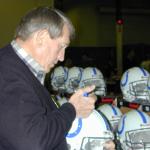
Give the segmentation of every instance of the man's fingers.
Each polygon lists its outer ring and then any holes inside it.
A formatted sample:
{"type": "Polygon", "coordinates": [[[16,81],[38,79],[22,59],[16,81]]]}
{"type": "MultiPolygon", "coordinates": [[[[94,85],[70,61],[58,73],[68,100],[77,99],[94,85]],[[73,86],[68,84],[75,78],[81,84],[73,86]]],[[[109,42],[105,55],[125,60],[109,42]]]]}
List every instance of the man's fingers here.
{"type": "Polygon", "coordinates": [[[115,143],[112,141],[108,141],[103,145],[106,150],[115,150],[115,143]]]}
{"type": "Polygon", "coordinates": [[[95,85],[91,85],[93,86],[88,86],[81,89],[80,90],[83,94],[82,93],[83,96],[88,97],[89,94],[95,89],[95,85]]]}
{"type": "Polygon", "coordinates": [[[79,89],[70,97],[69,102],[72,103],[76,110],[76,113],[77,117],[85,117],[89,116],[92,111],[95,107],[95,103],[97,96],[96,98],[95,94],[92,94],[92,92],[95,88],[95,86],[89,86],[81,89],[79,89]]]}

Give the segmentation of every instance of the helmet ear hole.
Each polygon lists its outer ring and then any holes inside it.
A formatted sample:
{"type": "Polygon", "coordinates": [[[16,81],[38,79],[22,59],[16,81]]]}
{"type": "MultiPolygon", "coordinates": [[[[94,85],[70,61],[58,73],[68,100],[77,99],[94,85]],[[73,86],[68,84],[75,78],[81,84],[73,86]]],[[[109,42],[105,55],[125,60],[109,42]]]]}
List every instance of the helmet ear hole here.
{"type": "Polygon", "coordinates": [[[120,81],[120,85],[121,91],[123,95],[123,99],[129,102],[135,102],[141,104],[143,104],[150,103],[150,97],[148,91],[147,85],[149,76],[149,72],[146,70],[142,68],[136,67],[132,67],[124,72],[122,76],[120,81]]]}
{"type": "Polygon", "coordinates": [[[105,96],[106,94],[106,84],[102,73],[98,68],[92,67],[88,67],[84,69],[83,72],[81,80],[79,86],[80,88],[91,85],[95,85],[95,91],[94,91],[97,96],[105,96]]]}
{"type": "Polygon", "coordinates": [[[123,115],[119,122],[118,127],[118,139],[119,139],[122,146],[123,150],[131,149],[135,149],[144,150],[148,148],[149,150],[150,146],[150,139],[148,138],[150,135],[150,119],[149,115],[142,111],[136,110],[131,110],[123,115]]]}

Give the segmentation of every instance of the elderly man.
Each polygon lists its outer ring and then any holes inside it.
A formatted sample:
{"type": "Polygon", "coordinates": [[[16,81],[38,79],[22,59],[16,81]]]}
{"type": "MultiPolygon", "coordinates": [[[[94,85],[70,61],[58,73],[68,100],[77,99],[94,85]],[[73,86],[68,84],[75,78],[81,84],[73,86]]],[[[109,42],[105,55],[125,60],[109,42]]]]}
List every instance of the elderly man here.
{"type": "Polygon", "coordinates": [[[94,104],[96,99],[95,95],[92,94],[86,97],[82,94],[91,92],[94,88],[94,86],[88,87],[81,89],[74,94],[73,94],[68,103],[63,105],[58,109],[46,88],[43,86],[45,74],[53,68],[58,61],[64,61],[65,50],[74,34],[74,28],[68,18],[60,11],[46,7],[39,7],[28,12],[21,20],[16,30],[14,39],[12,40],[10,44],[0,50],[0,122],[0,149],[3,150],[66,150],[67,148],[66,140],[65,136],[70,128],[72,123],[76,116],[83,117],[87,117],[94,108],[94,104]]]}
{"type": "Polygon", "coordinates": [[[93,86],[86,87],[77,91],[77,92],[70,97],[69,102],[64,104],[59,109],[44,86],[44,82],[45,74],[49,72],[55,65],[59,61],[63,61],[66,47],[68,46],[74,34],[74,27],[68,18],[60,11],[46,7],[40,7],[32,10],[22,17],[16,29],[14,39],[6,46],[0,50],[0,123],[0,150],[67,150],[66,136],[76,116],[79,117],[88,117],[94,108],[94,104],[96,100],[96,96],[92,92],[95,87],[93,86]],[[88,93],[88,96],[83,96],[88,93]]]}

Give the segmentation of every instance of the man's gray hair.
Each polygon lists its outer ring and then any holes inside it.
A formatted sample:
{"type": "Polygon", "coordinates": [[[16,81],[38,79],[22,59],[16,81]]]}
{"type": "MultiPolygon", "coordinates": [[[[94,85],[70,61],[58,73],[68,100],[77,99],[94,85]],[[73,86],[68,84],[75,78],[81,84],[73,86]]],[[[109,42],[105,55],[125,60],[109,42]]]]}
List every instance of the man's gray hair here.
{"type": "Polygon", "coordinates": [[[62,34],[63,26],[66,25],[67,25],[68,28],[70,33],[70,39],[72,39],[73,38],[75,34],[75,30],[70,20],[66,17],[64,13],[59,10],[50,8],[48,7],[37,7],[39,8],[35,8],[27,13],[25,16],[23,16],[18,25],[16,29],[15,36],[15,38],[21,38],[22,40],[26,40],[30,35],[39,30],[45,29],[48,30],[50,37],[54,39],[58,37],[62,36],[63,32],[62,34]]]}

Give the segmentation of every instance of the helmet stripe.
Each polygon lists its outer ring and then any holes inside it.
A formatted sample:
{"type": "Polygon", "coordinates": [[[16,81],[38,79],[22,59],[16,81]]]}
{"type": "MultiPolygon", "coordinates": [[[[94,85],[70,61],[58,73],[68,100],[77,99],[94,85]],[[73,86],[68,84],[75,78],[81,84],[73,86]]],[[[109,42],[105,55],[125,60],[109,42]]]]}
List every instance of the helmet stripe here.
{"type": "Polygon", "coordinates": [[[107,120],[104,115],[101,111],[98,111],[101,116],[103,119],[105,123],[107,130],[111,130],[111,128],[107,120]]]}
{"type": "Polygon", "coordinates": [[[65,75],[65,77],[64,81],[66,81],[68,77],[68,72],[66,68],[64,67],[63,67],[65,75]]]}
{"type": "Polygon", "coordinates": [[[93,72],[95,76],[97,74],[96,69],[97,68],[93,68],[93,72]]]}
{"type": "Polygon", "coordinates": [[[117,115],[117,110],[116,112],[115,106],[114,108],[111,104],[110,107],[111,107],[114,114],[115,115],[117,115]]]}
{"type": "Polygon", "coordinates": [[[140,68],[140,69],[145,77],[146,76],[148,75],[145,69],[144,68],[140,68]]]}
{"type": "Polygon", "coordinates": [[[145,118],[144,113],[138,110],[135,110],[138,112],[142,119],[143,123],[147,123],[146,116],[145,118]]]}
{"type": "Polygon", "coordinates": [[[82,126],[82,119],[80,117],[78,120],[78,124],[77,128],[74,132],[70,133],[68,133],[66,137],[71,138],[72,138],[79,134],[81,130],[82,126]]]}
{"type": "Polygon", "coordinates": [[[80,83],[82,76],[82,68],[79,68],[80,75],[78,76],[80,77],[78,81],[78,83],[80,83]]]}
{"type": "Polygon", "coordinates": [[[126,115],[124,115],[121,121],[122,121],[122,125],[120,131],[118,128],[118,134],[122,134],[123,131],[125,127],[125,121],[126,115]]]}
{"type": "Polygon", "coordinates": [[[128,70],[125,74],[125,79],[124,84],[121,80],[121,86],[125,86],[127,84],[128,78],[128,70]]]}

